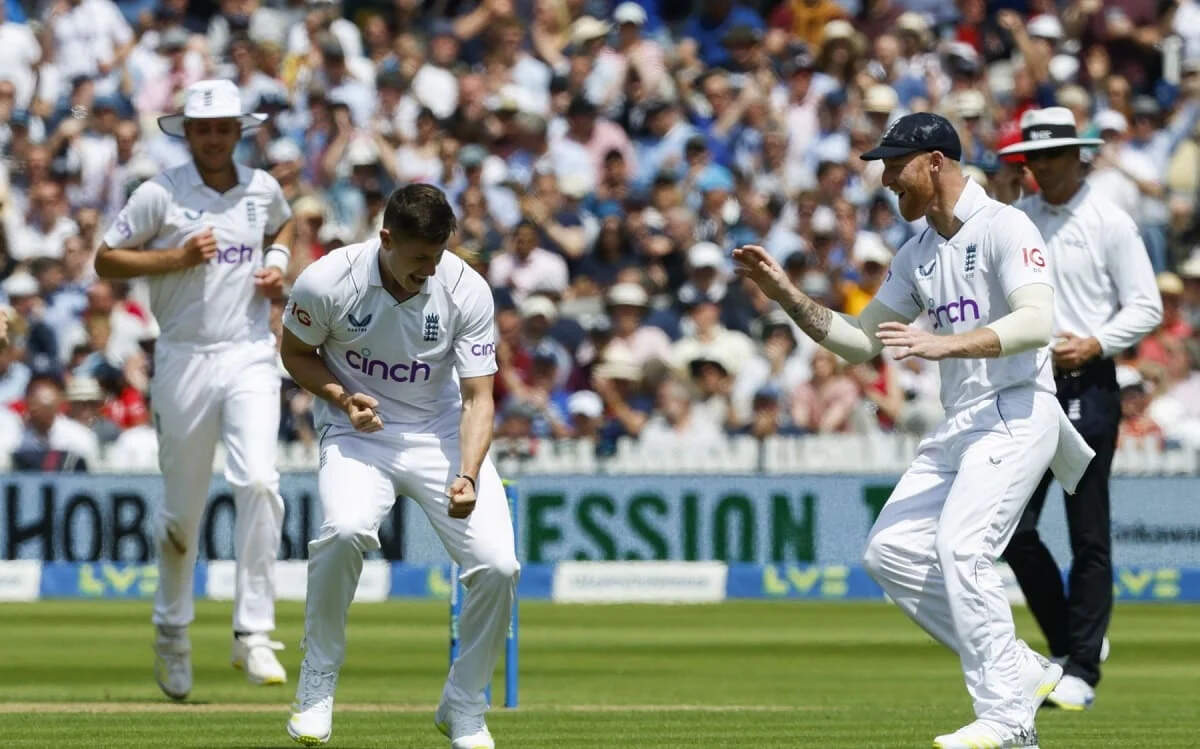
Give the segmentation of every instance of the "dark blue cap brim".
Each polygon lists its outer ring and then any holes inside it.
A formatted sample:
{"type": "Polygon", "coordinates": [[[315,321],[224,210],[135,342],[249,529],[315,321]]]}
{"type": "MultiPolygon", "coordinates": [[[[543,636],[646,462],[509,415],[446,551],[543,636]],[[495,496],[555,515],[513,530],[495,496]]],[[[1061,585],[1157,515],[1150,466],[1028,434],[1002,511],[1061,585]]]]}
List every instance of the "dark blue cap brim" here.
{"type": "Polygon", "coordinates": [[[881,145],[860,155],[860,160],[869,161],[898,157],[917,152],[939,151],[952,160],[958,161],[961,156],[936,148],[931,148],[908,145],[904,146],[894,145],[881,145]]]}

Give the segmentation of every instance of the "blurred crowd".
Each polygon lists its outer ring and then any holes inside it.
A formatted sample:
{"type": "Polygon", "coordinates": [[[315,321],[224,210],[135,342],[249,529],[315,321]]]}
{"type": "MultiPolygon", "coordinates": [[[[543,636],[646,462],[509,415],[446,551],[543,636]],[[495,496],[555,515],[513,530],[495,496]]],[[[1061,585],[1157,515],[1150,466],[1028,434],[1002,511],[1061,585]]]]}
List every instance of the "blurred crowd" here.
{"type": "MultiPolygon", "coordinates": [[[[147,386],[156,329],[143,283],[96,280],[91,258],[105,228],[139,182],[189,158],[185,144],[158,131],[156,117],[178,110],[186,86],[208,76],[236,80],[246,109],[272,116],[243,139],[236,158],[276,176],[298,224],[290,278],[319,256],[377,232],[386,196],[396,185],[421,180],[445,189],[460,218],[451,249],[470,259],[495,289],[498,334],[497,435],[527,452],[546,439],[592,438],[603,455],[623,436],[696,445],[728,436],[923,430],[939,417],[936,367],[886,355],[853,367],[813,345],[775,305],[732,273],[728,251],[743,243],[763,244],[807,293],[832,308],[856,314],[879,287],[895,249],[922,227],[899,219],[893,195],[879,187],[879,166],[858,160],[897,116],[922,109],[943,113],[959,128],[969,175],[1006,203],[1037,188],[1020,164],[995,157],[996,150],[1018,139],[1017,119],[1029,108],[1063,104],[1075,113],[1081,134],[1103,138],[1105,145],[1088,153],[1090,182],[1136,218],[1155,269],[1167,312],[1162,327],[1120,361],[1125,437],[1200,448],[1200,251],[1200,129],[1200,4],[1195,0],[957,0],[761,0],[755,5],[729,0],[405,0],[347,5],[331,0],[3,0],[0,5],[0,296],[10,316],[12,345],[0,354],[0,450],[19,468],[63,469],[154,454],[147,386]]],[[[312,442],[311,397],[285,379],[281,441],[312,442]]]]}

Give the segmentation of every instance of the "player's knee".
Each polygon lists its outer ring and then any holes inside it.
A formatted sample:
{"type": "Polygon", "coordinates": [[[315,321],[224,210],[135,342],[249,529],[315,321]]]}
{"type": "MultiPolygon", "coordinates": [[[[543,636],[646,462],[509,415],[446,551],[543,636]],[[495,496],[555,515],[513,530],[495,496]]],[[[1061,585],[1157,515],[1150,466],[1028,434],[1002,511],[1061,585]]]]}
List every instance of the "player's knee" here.
{"type": "Polygon", "coordinates": [[[377,546],[373,529],[366,524],[349,519],[325,523],[323,536],[336,545],[343,546],[350,546],[360,551],[367,551],[377,546]]]}
{"type": "Polygon", "coordinates": [[[519,578],[520,570],[520,565],[515,556],[510,553],[498,555],[492,558],[481,560],[482,564],[476,577],[486,580],[488,585],[496,585],[515,584],[519,578]]]}

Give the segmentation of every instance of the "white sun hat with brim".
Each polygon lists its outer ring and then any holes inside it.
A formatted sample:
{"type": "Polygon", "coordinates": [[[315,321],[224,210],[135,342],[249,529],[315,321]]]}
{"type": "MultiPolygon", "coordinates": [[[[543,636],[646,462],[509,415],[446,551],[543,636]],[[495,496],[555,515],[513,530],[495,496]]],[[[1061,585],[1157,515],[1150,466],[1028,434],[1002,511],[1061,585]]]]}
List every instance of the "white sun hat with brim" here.
{"type": "Polygon", "coordinates": [[[196,82],[188,88],[182,113],[163,116],[158,119],[159,128],[166,134],[178,137],[185,136],[183,125],[186,119],[210,119],[233,118],[238,120],[243,130],[259,126],[268,119],[265,113],[243,113],[240,96],[237,86],[230,80],[209,79],[196,82]]]}
{"type": "Polygon", "coordinates": [[[1020,121],[1022,140],[999,151],[998,156],[1040,150],[1078,146],[1096,146],[1103,145],[1104,141],[1098,138],[1079,138],[1073,113],[1065,107],[1050,107],[1042,109],[1029,110],[1024,113],[1020,121]]]}

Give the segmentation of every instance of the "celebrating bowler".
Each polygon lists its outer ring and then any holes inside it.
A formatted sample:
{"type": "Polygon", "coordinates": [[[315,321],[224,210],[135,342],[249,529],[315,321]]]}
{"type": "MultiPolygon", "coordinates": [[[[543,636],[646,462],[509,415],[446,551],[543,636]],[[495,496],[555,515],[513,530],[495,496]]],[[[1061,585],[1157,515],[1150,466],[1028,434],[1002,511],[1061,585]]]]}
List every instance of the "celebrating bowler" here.
{"type": "Polygon", "coordinates": [[[505,641],[519,571],[507,502],[501,480],[487,453],[492,438],[495,359],[493,302],[488,282],[444,246],[457,224],[443,192],[429,185],[414,184],[397,189],[389,198],[378,238],[334,251],[308,267],[298,278],[285,314],[282,360],[298,384],[318,396],[316,418],[321,437],[318,481],[324,520],[309,549],[304,658],[288,732],[296,741],[311,746],[329,741],[334,694],[346,647],[346,617],[361,573],[364,552],[379,548],[378,528],[399,495],[411,496],[422,508],[461,572],[468,594],[460,622],[461,654],[449,670],[434,721],[451,740],[452,749],[492,749],[495,745],[483,718],[487,708],[484,692],[505,641]]]}

